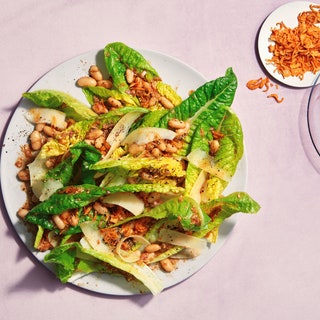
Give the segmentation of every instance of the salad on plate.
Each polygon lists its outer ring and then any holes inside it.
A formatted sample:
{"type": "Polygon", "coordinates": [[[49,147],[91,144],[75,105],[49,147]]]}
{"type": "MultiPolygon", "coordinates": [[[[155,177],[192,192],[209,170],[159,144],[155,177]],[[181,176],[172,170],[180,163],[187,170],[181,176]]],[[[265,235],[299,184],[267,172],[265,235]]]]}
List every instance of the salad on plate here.
{"type": "Polygon", "coordinates": [[[191,92],[184,100],[171,85],[163,82],[161,76],[141,53],[120,42],[106,44],[103,53],[108,77],[104,78],[96,65],[91,65],[88,74],[76,80],[88,103],[84,103],[67,93],[51,88],[24,92],[23,97],[33,103],[24,116],[34,127],[26,145],[22,146],[23,154],[17,161],[19,179],[24,183],[27,197],[17,214],[34,234],[34,249],[44,253],[44,263],[54,265],[57,277],[64,283],[74,278],[93,273],[120,274],[128,280],[141,282],[155,296],[165,288],[157,272],[174,273],[180,264],[198,258],[206,248],[215,245],[222,223],[236,213],[258,213],[260,205],[242,190],[225,195],[225,190],[232,179],[244,152],[242,126],[237,116],[231,109],[237,86],[237,79],[232,68],[228,68],[223,76],[205,83],[191,92]]]}

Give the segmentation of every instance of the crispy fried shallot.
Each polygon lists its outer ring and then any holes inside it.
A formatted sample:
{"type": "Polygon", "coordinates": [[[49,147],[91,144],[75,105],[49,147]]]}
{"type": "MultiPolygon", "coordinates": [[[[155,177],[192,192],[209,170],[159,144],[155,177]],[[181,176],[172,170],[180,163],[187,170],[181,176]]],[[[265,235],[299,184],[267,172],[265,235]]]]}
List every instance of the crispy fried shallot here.
{"type": "Polygon", "coordinates": [[[268,98],[272,98],[278,103],[282,103],[284,100],[283,96],[282,98],[279,98],[278,94],[272,93],[274,94],[270,94],[266,97],[268,98]]]}
{"type": "Polygon", "coordinates": [[[320,5],[310,5],[310,11],[302,12],[297,16],[298,24],[296,28],[289,28],[282,22],[278,22],[275,28],[271,28],[271,34],[269,39],[274,43],[269,46],[269,52],[272,53],[272,58],[267,60],[266,62],[275,66],[275,71],[282,75],[284,78],[289,76],[298,77],[302,80],[306,72],[317,73],[320,69],[320,27],[316,25],[320,22],[320,5]]]}
{"type": "MultiPolygon", "coordinates": [[[[259,89],[263,91],[264,92],[268,92],[270,88],[274,86],[274,85],[270,80],[268,77],[263,78],[261,77],[257,79],[255,79],[249,80],[246,85],[249,90],[254,90],[259,89]]],[[[277,103],[281,103],[285,100],[284,99],[282,96],[281,100],[276,93],[272,93],[268,95],[267,94],[267,98],[274,98],[274,99],[277,103]]],[[[278,89],[278,85],[275,85],[275,89],[278,89]]]]}

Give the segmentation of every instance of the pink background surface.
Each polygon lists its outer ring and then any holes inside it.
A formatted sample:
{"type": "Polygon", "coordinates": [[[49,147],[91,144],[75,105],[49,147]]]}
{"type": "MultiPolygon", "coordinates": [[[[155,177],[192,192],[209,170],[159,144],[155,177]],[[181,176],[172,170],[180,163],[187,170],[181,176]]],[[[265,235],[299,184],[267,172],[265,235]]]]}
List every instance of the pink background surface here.
{"type": "Polygon", "coordinates": [[[115,1],[70,1],[64,0],[46,1],[1,1],[0,20],[0,65],[1,71],[0,100],[0,131],[3,132],[22,94],[42,75],[60,63],[81,53],[102,48],[109,42],[122,41],[133,47],[160,51],[182,60],[210,79],[223,75],[227,67],[232,66],[238,78],[239,84],[233,108],[241,119],[244,131],[249,169],[247,191],[263,207],[256,216],[241,215],[227,242],[213,259],[197,273],[187,280],[155,297],[148,295],[129,297],[116,297],[91,293],[60,284],[56,278],[32,258],[21,244],[10,223],[5,209],[1,203],[0,228],[0,319],[87,319],[104,317],[110,319],[175,319],[269,319],[319,319],[320,313],[320,235],[319,158],[315,156],[306,129],[305,109],[310,89],[295,89],[281,86],[277,92],[286,99],[282,104],[277,104],[260,91],[251,91],[246,88],[246,81],[264,76],[255,53],[255,42],[260,25],[268,14],[286,1],[278,0],[257,1],[249,0],[238,2],[233,0],[215,1],[204,0],[140,1],[119,0],[115,1]]]}

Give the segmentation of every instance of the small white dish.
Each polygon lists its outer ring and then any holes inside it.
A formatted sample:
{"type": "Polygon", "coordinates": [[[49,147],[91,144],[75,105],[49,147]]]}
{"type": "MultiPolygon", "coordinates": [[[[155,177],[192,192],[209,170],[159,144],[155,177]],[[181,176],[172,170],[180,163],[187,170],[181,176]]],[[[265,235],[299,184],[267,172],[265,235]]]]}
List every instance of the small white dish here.
{"type": "Polygon", "coordinates": [[[295,2],[290,2],[279,7],[275,10],[267,17],[263,23],[259,32],[257,45],[260,58],[263,65],[268,73],[274,78],[280,82],[286,85],[293,87],[310,87],[314,84],[315,79],[319,73],[315,74],[311,72],[306,72],[302,80],[298,77],[284,77],[279,73],[275,69],[275,65],[266,63],[267,59],[272,59],[272,53],[270,53],[268,47],[273,42],[269,39],[271,34],[271,29],[276,27],[277,23],[282,22],[288,27],[293,28],[298,25],[298,18],[299,13],[310,10],[310,6],[311,2],[301,1],[293,1],[295,2]]]}

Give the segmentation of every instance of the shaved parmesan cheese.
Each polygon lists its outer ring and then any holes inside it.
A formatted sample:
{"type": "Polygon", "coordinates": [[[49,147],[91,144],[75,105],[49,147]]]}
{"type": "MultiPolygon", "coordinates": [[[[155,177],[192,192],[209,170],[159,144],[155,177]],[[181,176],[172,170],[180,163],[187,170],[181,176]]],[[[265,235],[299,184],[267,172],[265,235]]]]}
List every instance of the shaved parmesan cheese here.
{"type": "Polygon", "coordinates": [[[133,131],[122,141],[122,145],[130,144],[134,143],[139,144],[146,144],[152,141],[160,139],[171,140],[175,138],[176,134],[177,133],[169,129],[164,128],[144,127],[143,128],[139,128],[133,131]]]}
{"type": "Polygon", "coordinates": [[[63,112],[55,109],[45,108],[30,108],[25,115],[26,119],[30,122],[34,124],[43,123],[45,123],[62,130],[66,128],[66,121],[65,123],[66,114],[63,112]]]}
{"type": "Polygon", "coordinates": [[[117,193],[111,194],[103,197],[102,201],[105,203],[109,203],[120,206],[129,211],[136,216],[142,213],[144,209],[144,202],[138,197],[134,194],[129,192],[119,192],[117,193]]]}
{"type": "Polygon", "coordinates": [[[224,170],[216,166],[214,162],[214,159],[203,150],[199,149],[198,149],[191,151],[187,157],[187,160],[194,165],[203,170],[225,181],[229,182],[231,179],[230,175],[224,170]]]}
{"type": "Polygon", "coordinates": [[[91,247],[97,251],[105,253],[112,253],[112,251],[110,247],[104,242],[102,234],[99,231],[96,226],[96,222],[92,221],[88,221],[81,223],[80,227],[85,237],[85,240],[81,243],[85,248],[86,244],[86,240],[90,245],[91,247]]]}
{"type": "Polygon", "coordinates": [[[194,199],[197,203],[200,203],[201,201],[201,190],[206,181],[206,176],[207,174],[203,169],[198,176],[190,192],[190,197],[194,199]]]}
{"type": "Polygon", "coordinates": [[[171,256],[172,258],[179,259],[192,259],[200,255],[200,251],[196,249],[188,248],[184,248],[184,249],[177,253],[171,256]]]}
{"type": "Polygon", "coordinates": [[[142,236],[138,235],[133,235],[121,239],[118,243],[116,247],[116,252],[123,261],[130,263],[139,261],[140,257],[141,257],[141,253],[147,245],[151,244],[150,243],[147,239],[142,236]],[[136,242],[140,244],[140,246],[138,250],[132,251],[123,250],[122,247],[123,243],[128,239],[132,239],[136,242]]]}
{"type": "Polygon", "coordinates": [[[36,157],[34,161],[29,164],[28,163],[28,167],[30,175],[30,183],[33,192],[37,198],[40,198],[42,193],[44,181],[43,180],[48,169],[45,164],[46,160],[47,159],[41,159],[40,157],[36,157]]]}
{"type": "Polygon", "coordinates": [[[104,158],[109,158],[114,151],[121,145],[122,140],[126,137],[128,133],[130,128],[134,122],[142,113],[140,112],[132,112],[125,114],[117,123],[112,130],[108,136],[106,140],[109,144],[111,147],[108,152],[104,158]]]}
{"type": "Polygon", "coordinates": [[[197,250],[202,250],[206,248],[207,242],[205,239],[199,238],[169,229],[161,229],[159,233],[158,241],[159,239],[159,241],[179,246],[190,248],[197,250]]]}
{"type": "Polygon", "coordinates": [[[44,182],[42,187],[41,194],[39,197],[40,202],[41,201],[44,201],[48,199],[51,195],[59,189],[63,187],[63,185],[61,181],[59,180],[50,179],[44,182]]]}
{"type": "Polygon", "coordinates": [[[54,248],[58,246],[60,242],[60,239],[58,234],[54,231],[50,231],[48,234],[48,240],[50,243],[54,248]]]}

